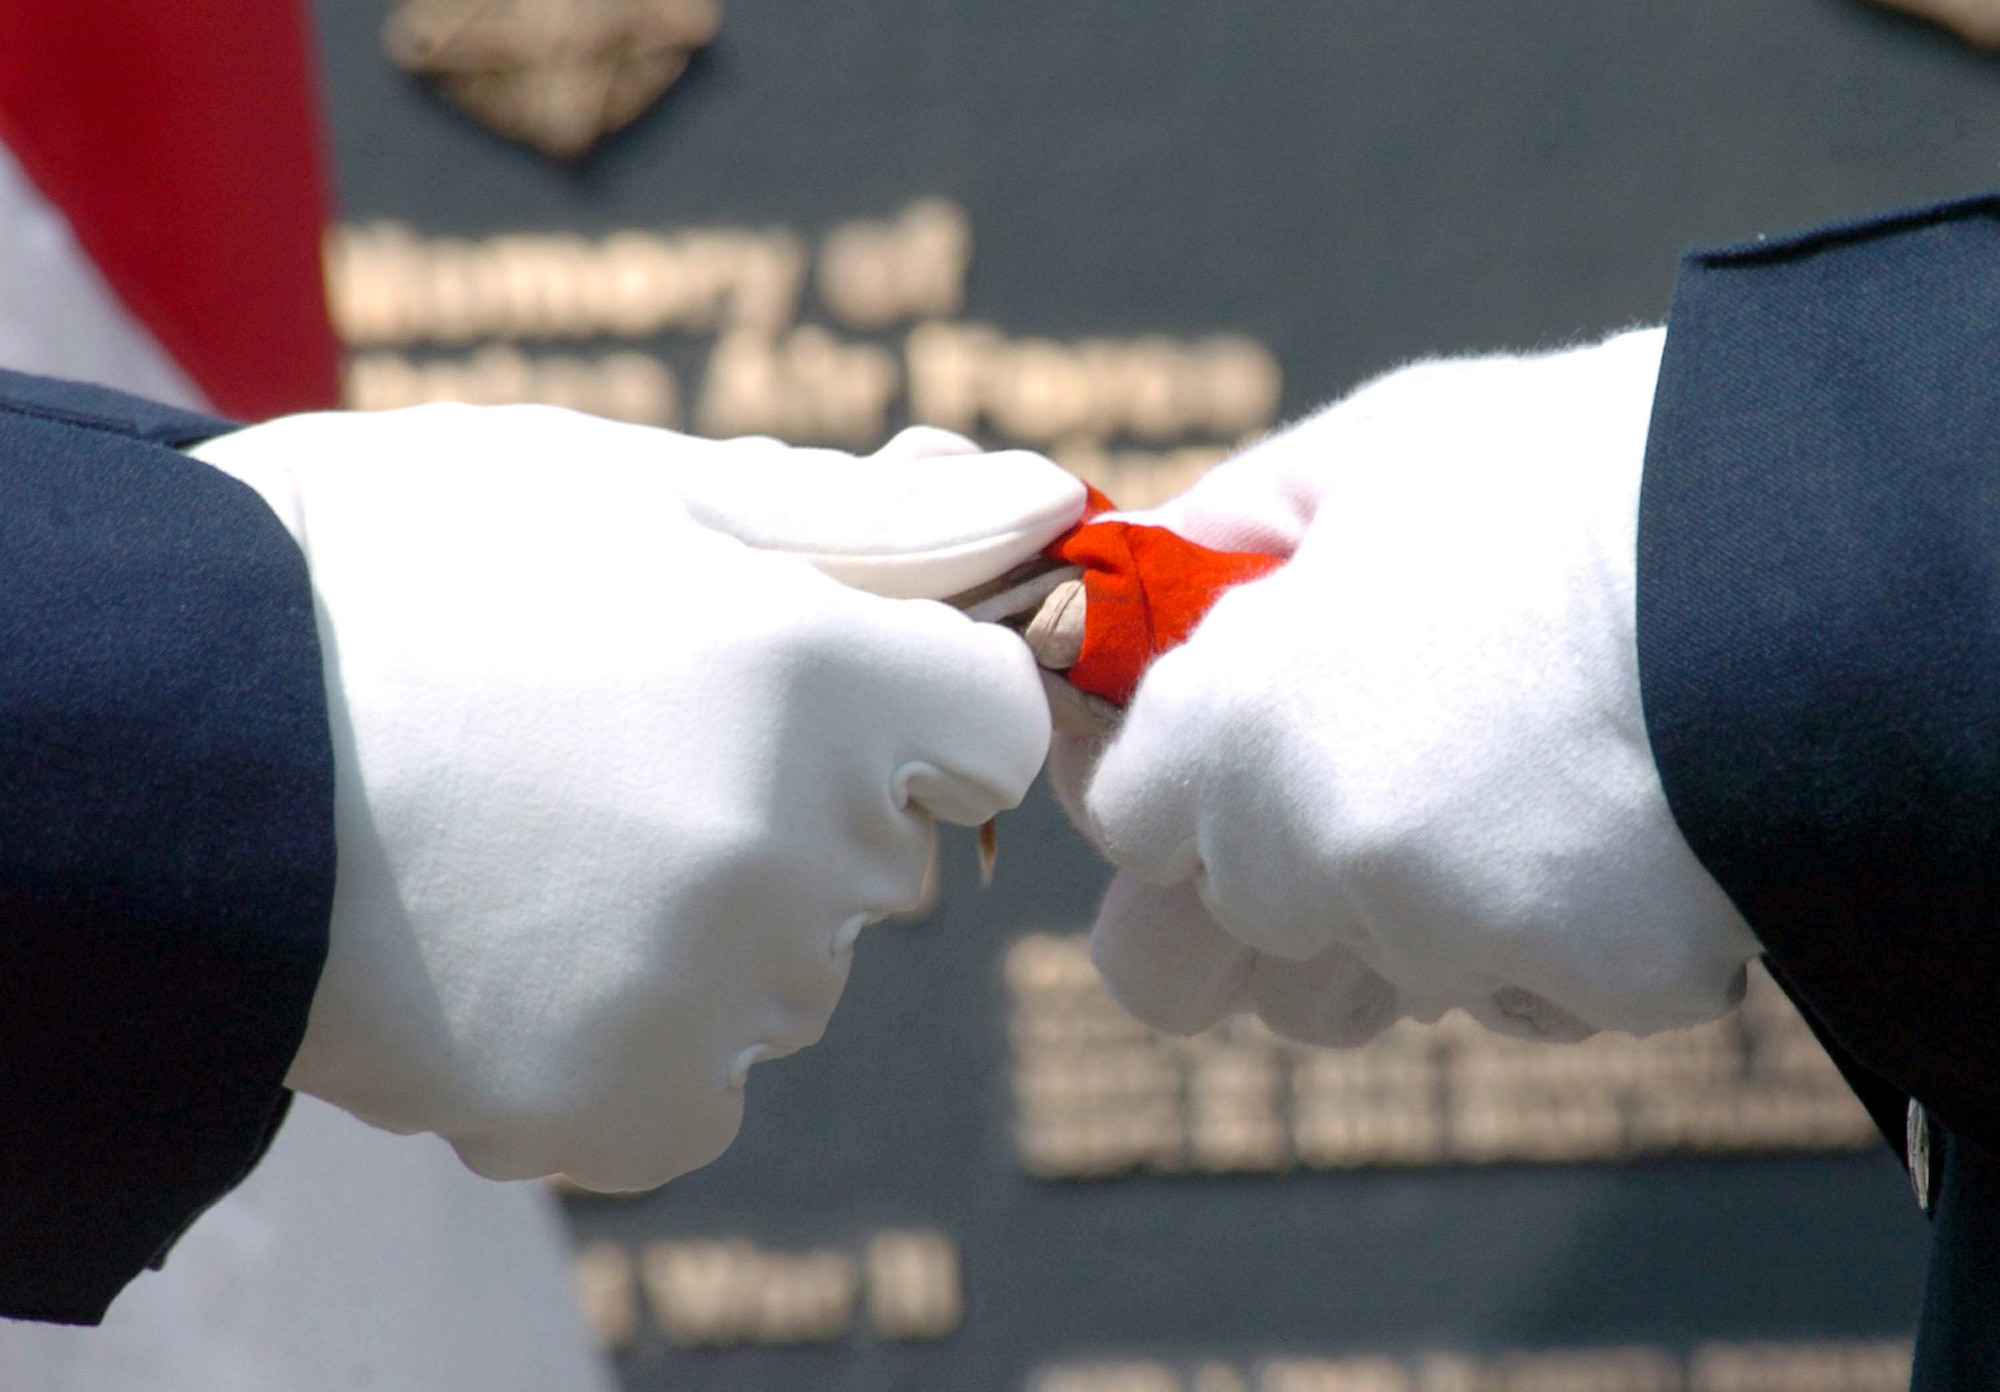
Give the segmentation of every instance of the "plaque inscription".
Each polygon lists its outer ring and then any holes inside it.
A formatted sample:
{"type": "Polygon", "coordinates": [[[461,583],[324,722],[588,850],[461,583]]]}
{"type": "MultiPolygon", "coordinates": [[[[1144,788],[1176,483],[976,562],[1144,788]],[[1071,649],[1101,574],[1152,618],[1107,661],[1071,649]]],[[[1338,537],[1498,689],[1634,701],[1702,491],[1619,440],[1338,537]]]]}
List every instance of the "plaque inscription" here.
{"type": "Polygon", "coordinates": [[[749,1346],[836,1345],[863,1323],[877,1340],[905,1344],[948,1338],[964,1323],[965,1302],[959,1245],[945,1233],[929,1227],[879,1230],[857,1244],[792,1251],[768,1248],[742,1236],[660,1238],[634,1249],[605,1238],[583,1245],[572,1264],[575,1294],[586,1323],[601,1346],[615,1350],[628,1346],[638,1334],[644,1307],[670,1347],[692,1350],[749,1346]]]}
{"type": "Polygon", "coordinates": [[[564,232],[517,232],[482,238],[430,236],[393,221],[338,228],[327,241],[329,304],[349,354],[344,388],[349,406],[385,410],[441,399],[491,404],[534,400],[643,424],[694,429],[713,438],[765,433],[796,443],[872,449],[905,419],[1042,451],[1128,507],[1161,502],[1276,419],[1284,380],[1275,356],[1259,341],[1237,332],[1056,339],[963,318],[975,236],[970,217],[949,199],[920,198],[890,217],[836,224],[815,244],[795,227],[630,229],[595,238],[564,232]],[[685,348],[705,347],[692,366],[685,348]]]}
{"type": "Polygon", "coordinates": [[[1578,1044],[1552,1045],[1497,1036],[1458,1012],[1431,1027],[1404,1021],[1358,1050],[1297,1046],[1241,1015],[1192,1040],[1164,1037],[1127,1017],[1104,991],[1081,937],[1029,934],[1015,941],[1005,956],[1017,1161],[1038,1178],[1081,1179],[1129,1172],[1214,1173],[1514,1162],[1545,1163],[1621,1160],[1661,1154],[1855,1150],[1879,1143],[1874,1125],[1809,1030],[1767,975],[1755,968],[1740,1010],[1708,1026],[1642,1039],[1604,1033],[1578,1044]]]}
{"type": "Polygon", "coordinates": [[[1887,1340],[1700,1344],[1684,1357],[1653,1346],[1518,1351],[1483,1357],[1454,1353],[1431,1353],[1409,1358],[1364,1355],[1340,1357],[1278,1356],[1245,1366],[1215,1360],[1186,1366],[1148,1358],[1048,1364],[1032,1376],[1025,1392],[1904,1392],[1910,1377],[1913,1349],[1909,1340],[1887,1340]]]}

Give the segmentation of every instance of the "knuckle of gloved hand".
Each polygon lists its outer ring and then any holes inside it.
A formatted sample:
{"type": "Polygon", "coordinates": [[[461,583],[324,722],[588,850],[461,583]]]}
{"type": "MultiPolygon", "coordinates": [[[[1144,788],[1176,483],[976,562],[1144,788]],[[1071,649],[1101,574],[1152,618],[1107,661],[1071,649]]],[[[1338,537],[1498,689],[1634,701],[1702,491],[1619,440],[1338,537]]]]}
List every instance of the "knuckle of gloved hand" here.
{"type": "Polygon", "coordinates": [[[560,1147],[552,1147],[544,1136],[498,1128],[483,1128],[475,1131],[442,1133],[468,1169],[485,1179],[502,1182],[536,1179],[564,1171],[566,1159],[560,1147]]]}
{"type": "Polygon", "coordinates": [[[895,690],[905,716],[901,747],[905,763],[930,765],[947,781],[962,785],[970,800],[952,820],[981,819],[1021,801],[1047,754],[1051,729],[1048,707],[1034,660],[1017,638],[995,626],[974,624],[942,606],[914,603],[907,643],[895,664],[895,690]],[[977,816],[974,803],[987,805],[977,816]]]}
{"type": "Polygon", "coordinates": [[[1142,855],[1165,839],[1185,840],[1222,789],[1217,773],[1228,773],[1239,726],[1234,701],[1228,693],[1208,690],[1197,667],[1184,661],[1167,668],[1164,660],[1141,688],[1118,735],[1107,746],[1090,772],[1084,800],[1089,819],[1115,860],[1128,864],[1119,854],[1142,855]]]}
{"type": "Polygon", "coordinates": [[[851,964],[852,936],[817,925],[805,935],[811,940],[808,949],[788,956],[778,969],[774,985],[776,998],[783,1006],[785,1017],[766,1032],[775,1051],[786,1054],[819,1042],[847,982],[851,964]]]}
{"type": "Polygon", "coordinates": [[[766,619],[770,626],[753,646],[760,658],[744,674],[777,713],[787,749],[819,749],[820,755],[801,761],[875,784],[896,807],[916,803],[949,820],[977,823],[1022,800],[1048,749],[1049,719],[1034,662],[1016,637],[991,625],[976,625],[946,606],[926,601],[886,599],[828,588],[814,602],[766,619]]]}
{"type": "Polygon", "coordinates": [[[878,457],[893,459],[922,459],[938,457],[972,455],[982,453],[980,446],[963,436],[940,427],[920,424],[909,426],[900,431],[877,452],[878,457]]]}
{"type": "Polygon", "coordinates": [[[742,1093],[718,1094],[716,1105],[708,1114],[674,1116],[645,1131],[615,1130],[604,1136],[585,1135],[572,1141],[556,1157],[555,1167],[542,1169],[544,1174],[560,1174],[580,1187],[599,1193],[630,1193],[656,1188],[711,1163],[725,1153],[740,1131],[742,1116],[742,1093]]]}
{"type": "Polygon", "coordinates": [[[563,1103],[488,1117],[476,1124],[440,1130],[468,1168],[488,1179],[515,1181],[561,1174],[586,1188],[607,1193],[651,1189],[707,1164],[725,1152],[740,1130],[743,1112],[743,1090],[729,1085],[722,1069],[665,1058],[642,1072],[599,1076],[581,1097],[566,1097],[563,1103]],[[659,1080],[662,1068],[668,1079],[663,1087],[659,1080]]]}
{"type": "Polygon", "coordinates": [[[1746,958],[1738,954],[1686,950],[1678,943],[1665,952],[1647,952],[1642,945],[1619,955],[1617,963],[1576,995],[1587,998],[1581,1012],[1602,1025],[1641,1035],[1689,1028],[1719,1018],[1740,1004],[1747,989],[1746,958]]]}

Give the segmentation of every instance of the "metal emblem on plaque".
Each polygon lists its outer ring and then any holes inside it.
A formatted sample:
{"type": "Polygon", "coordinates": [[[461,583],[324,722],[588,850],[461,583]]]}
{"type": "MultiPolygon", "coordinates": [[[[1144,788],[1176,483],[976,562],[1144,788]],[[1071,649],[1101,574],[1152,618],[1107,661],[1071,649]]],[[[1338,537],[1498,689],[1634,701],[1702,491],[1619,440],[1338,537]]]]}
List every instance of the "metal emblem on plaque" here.
{"type": "Polygon", "coordinates": [[[403,0],[384,26],[384,44],[391,58],[405,70],[431,77],[447,96],[488,127],[560,159],[583,155],[602,137],[637,118],[680,77],[693,53],[713,39],[721,23],[717,0],[403,0]]]}

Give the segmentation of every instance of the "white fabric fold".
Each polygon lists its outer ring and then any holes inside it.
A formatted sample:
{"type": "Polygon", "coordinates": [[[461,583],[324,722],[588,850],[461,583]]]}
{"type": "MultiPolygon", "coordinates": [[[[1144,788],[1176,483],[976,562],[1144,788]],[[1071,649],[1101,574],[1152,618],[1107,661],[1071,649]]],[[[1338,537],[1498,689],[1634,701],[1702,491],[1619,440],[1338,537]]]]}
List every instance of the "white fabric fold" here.
{"type": "Polygon", "coordinates": [[[1030,558],[1076,522],[1086,493],[1081,483],[1036,455],[1021,451],[981,453],[975,444],[946,430],[919,426],[905,430],[875,454],[860,459],[834,450],[793,448],[771,439],[754,437],[706,445],[713,462],[684,472],[677,486],[693,519],[759,549],[798,555],[841,582],[887,597],[943,599],[967,591],[1030,558]]]}

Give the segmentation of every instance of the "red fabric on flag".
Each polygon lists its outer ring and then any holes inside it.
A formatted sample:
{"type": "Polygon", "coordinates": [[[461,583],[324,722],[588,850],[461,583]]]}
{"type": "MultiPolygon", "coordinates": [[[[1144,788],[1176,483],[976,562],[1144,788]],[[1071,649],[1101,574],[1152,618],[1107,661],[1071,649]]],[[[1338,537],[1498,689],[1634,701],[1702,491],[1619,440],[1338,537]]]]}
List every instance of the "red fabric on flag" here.
{"type": "Polygon", "coordinates": [[[1128,703],[1147,667],[1158,656],[1185,641],[1226,588],[1262,577],[1283,563],[1284,558],[1256,553],[1218,551],[1196,544],[1167,529],[1115,520],[1093,521],[1113,505],[1092,487],[1082,523],[1050,546],[1045,554],[1084,568],[1085,622],[1081,657],[1065,675],[1074,686],[1123,706],[1128,703]]]}
{"type": "Polygon", "coordinates": [[[0,137],[47,199],[64,213],[82,246],[125,305],[220,410],[246,419],[335,404],[338,398],[337,348],[326,314],[321,249],[327,218],[317,84],[304,0],[7,0],[0,4],[0,137]]]}

